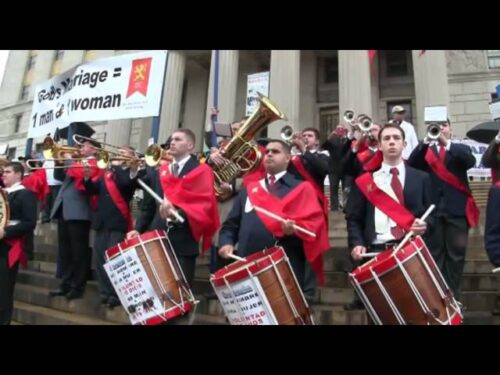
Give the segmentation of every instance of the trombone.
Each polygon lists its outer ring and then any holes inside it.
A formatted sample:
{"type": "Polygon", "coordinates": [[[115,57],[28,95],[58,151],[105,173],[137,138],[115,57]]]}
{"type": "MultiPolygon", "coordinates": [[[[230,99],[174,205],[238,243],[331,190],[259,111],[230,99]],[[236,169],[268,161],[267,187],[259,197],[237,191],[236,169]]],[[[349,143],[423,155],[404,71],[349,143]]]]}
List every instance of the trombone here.
{"type": "Polygon", "coordinates": [[[110,156],[109,152],[105,150],[99,150],[96,154],[97,167],[100,169],[108,169],[113,161],[120,161],[124,162],[129,166],[132,164],[138,163],[144,160],[139,158],[131,156],[110,156]]]}
{"type": "MultiPolygon", "coordinates": [[[[104,151],[110,154],[121,156],[119,152],[120,149],[123,149],[123,147],[113,145],[108,143],[100,142],[99,142],[101,145],[116,149],[119,151],[107,150],[102,147],[97,147],[93,146],[94,149],[98,151],[104,151]]],[[[96,142],[96,140],[91,138],[76,134],[74,134],[73,137],[74,142],[80,146],[84,144],[84,142],[88,141],[92,142],[96,142]]],[[[138,152],[134,150],[134,154],[139,158],[140,158],[141,154],[138,152]]]]}
{"type": "Polygon", "coordinates": [[[54,169],[75,168],[85,168],[88,164],[87,158],[68,158],[70,159],[62,158],[50,158],[46,159],[30,159],[26,160],[26,165],[30,170],[49,169],[54,169]],[[67,165],[57,165],[63,162],[68,160],[76,161],[80,161],[83,163],[80,165],[73,165],[75,164],[67,165]],[[45,166],[31,165],[33,162],[38,164],[47,161],[54,161],[54,165],[50,167],[45,166]]]}

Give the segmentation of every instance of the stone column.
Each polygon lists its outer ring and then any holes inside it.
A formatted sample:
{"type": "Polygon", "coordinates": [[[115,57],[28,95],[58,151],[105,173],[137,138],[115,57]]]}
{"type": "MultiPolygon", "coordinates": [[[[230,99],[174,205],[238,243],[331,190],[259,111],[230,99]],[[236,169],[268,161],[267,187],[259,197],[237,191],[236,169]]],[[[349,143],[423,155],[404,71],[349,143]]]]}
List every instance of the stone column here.
{"type": "Polygon", "coordinates": [[[165,77],[163,97],[161,105],[161,119],[159,133],[158,143],[164,143],[174,130],[179,127],[181,106],[185,73],[186,57],[182,52],[176,51],[168,51],[167,64],[167,69],[165,77]]]}
{"type": "Polygon", "coordinates": [[[368,52],[367,50],[338,50],[339,68],[339,118],[342,119],[343,115],[346,110],[353,110],[356,116],[360,114],[365,114],[369,116],[373,116],[372,97],[370,70],[368,52]]]}
{"type": "Polygon", "coordinates": [[[277,121],[271,124],[268,128],[268,137],[273,138],[280,138],[280,130],[285,124],[289,124],[293,126],[296,131],[301,128],[299,113],[300,103],[300,62],[301,50],[271,50],[270,78],[270,98],[273,102],[287,117],[289,121],[277,121]]]}
{"type": "Polygon", "coordinates": [[[445,105],[449,107],[449,92],[447,72],[446,57],[444,50],[427,50],[421,56],[421,50],[413,50],[412,52],[414,75],[416,103],[417,109],[417,120],[415,126],[420,139],[425,135],[424,107],[434,105],[445,105]]]}
{"type": "MultiPolygon", "coordinates": [[[[237,91],[239,63],[239,50],[220,50],[219,55],[218,95],[218,107],[219,111],[218,122],[231,122],[239,119],[235,118],[236,95],[237,91]]],[[[213,107],[214,99],[214,87],[215,71],[216,67],[215,62],[216,51],[212,51],[210,74],[207,99],[206,124],[210,123],[211,108],[213,107]]]]}

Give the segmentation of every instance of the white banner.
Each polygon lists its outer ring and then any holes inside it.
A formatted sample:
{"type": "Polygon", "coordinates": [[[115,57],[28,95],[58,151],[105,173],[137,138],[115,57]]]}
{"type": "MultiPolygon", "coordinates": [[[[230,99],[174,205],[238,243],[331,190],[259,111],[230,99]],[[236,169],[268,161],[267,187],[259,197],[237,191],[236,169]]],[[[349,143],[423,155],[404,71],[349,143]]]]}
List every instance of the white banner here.
{"type": "Polygon", "coordinates": [[[269,72],[255,73],[257,74],[248,75],[247,82],[247,88],[246,111],[246,116],[250,116],[258,106],[259,102],[257,92],[259,92],[267,97],[269,96],[269,72]]]}
{"type": "Polygon", "coordinates": [[[118,256],[105,263],[104,267],[115,290],[123,306],[129,315],[132,324],[138,324],[154,317],[165,313],[163,306],[150,281],[135,249],[131,249],[124,252],[123,256],[118,256]]]}
{"type": "Polygon", "coordinates": [[[454,143],[460,143],[466,145],[470,147],[474,156],[476,159],[476,165],[472,168],[467,171],[468,176],[476,178],[487,177],[491,177],[491,168],[486,168],[482,165],[481,161],[482,157],[488,146],[487,144],[480,143],[476,141],[470,139],[466,139],[460,140],[455,139],[451,141],[454,143]]]}
{"type": "Polygon", "coordinates": [[[229,288],[225,286],[219,287],[215,289],[217,295],[220,302],[223,307],[226,317],[231,325],[277,325],[276,319],[270,307],[270,305],[259,281],[256,277],[251,277],[253,278],[240,281],[233,284],[229,288]]]}
{"type": "Polygon", "coordinates": [[[137,53],[110,57],[96,60],[76,67],[37,86],[35,90],[31,118],[28,133],[28,138],[34,138],[44,136],[49,133],[53,134],[57,128],[63,128],[76,121],[99,121],[158,116],[167,55],[167,51],[149,51],[137,53]]]}

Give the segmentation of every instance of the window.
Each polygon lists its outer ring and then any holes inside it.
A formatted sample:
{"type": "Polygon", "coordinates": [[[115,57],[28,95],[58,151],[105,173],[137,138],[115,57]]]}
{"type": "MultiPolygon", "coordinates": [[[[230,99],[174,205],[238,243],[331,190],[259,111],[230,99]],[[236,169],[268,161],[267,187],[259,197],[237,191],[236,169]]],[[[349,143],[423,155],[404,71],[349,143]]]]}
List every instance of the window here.
{"type": "Polygon", "coordinates": [[[402,106],[404,107],[406,111],[405,116],[405,120],[413,123],[412,105],[410,100],[406,101],[395,101],[387,102],[387,118],[388,120],[392,119],[392,108],[397,105],[402,106]]]}
{"type": "Polygon", "coordinates": [[[17,133],[20,131],[21,125],[22,115],[16,115],[15,120],[15,128],[14,132],[17,133]]]}
{"type": "Polygon", "coordinates": [[[338,67],[338,55],[334,55],[336,56],[325,57],[324,60],[324,83],[338,83],[339,76],[338,67]]]}
{"type": "Polygon", "coordinates": [[[500,50],[487,50],[488,60],[488,65],[490,69],[493,68],[500,68],[500,50]]]}
{"type": "Polygon", "coordinates": [[[402,50],[387,50],[386,53],[386,73],[387,77],[392,77],[405,76],[409,74],[408,55],[406,51],[402,50]]]}
{"type": "Polygon", "coordinates": [[[13,148],[9,148],[7,156],[8,159],[12,161],[15,157],[16,153],[16,147],[11,147],[13,148]]]}
{"type": "Polygon", "coordinates": [[[21,96],[21,100],[27,100],[29,95],[30,87],[29,85],[24,85],[22,89],[21,96]]]}

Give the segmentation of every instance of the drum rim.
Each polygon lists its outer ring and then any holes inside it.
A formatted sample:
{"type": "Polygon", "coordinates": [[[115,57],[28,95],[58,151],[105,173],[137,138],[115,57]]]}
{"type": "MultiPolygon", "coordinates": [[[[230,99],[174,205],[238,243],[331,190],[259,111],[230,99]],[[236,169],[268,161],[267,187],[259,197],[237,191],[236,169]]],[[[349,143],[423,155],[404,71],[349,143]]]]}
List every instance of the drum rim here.
{"type": "MultiPolygon", "coordinates": [[[[135,324],[136,325],[157,325],[183,315],[181,307],[174,306],[159,315],[155,315],[155,316],[135,324]],[[163,316],[166,319],[162,319],[163,316]]],[[[190,301],[185,303],[182,307],[186,313],[190,311],[193,307],[193,302],[190,301]]]]}
{"type": "MultiPolygon", "coordinates": [[[[408,261],[420,251],[424,248],[425,244],[423,240],[419,235],[413,241],[408,243],[404,248],[400,250],[395,254],[384,258],[378,262],[374,262],[371,266],[367,265],[359,267],[350,274],[352,278],[356,279],[359,284],[363,284],[372,281],[373,277],[370,270],[373,270],[379,277],[391,271],[397,267],[396,257],[400,262],[404,263],[408,261]],[[413,246],[414,242],[416,246],[413,246]]],[[[381,253],[382,254],[394,251],[391,248],[381,253]]]]}
{"type": "Polygon", "coordinates": [[[160,240],[167,237],[166,232],[162,230],[156,230],[148,232],[128,240],[123,241],[116,245],[106,250],[105,254],[110,260],[119,255],[120,255],[120,251],[126,251],[137,246],[142,243],[151,242],[153,240],[160,239],[160,240]]]}
{"type": "Polygon", "coordinates": [[[225,281],[234,282],[243,280],[249,276],[256,276],[269,269],[273,263],[278,263],[286,259],[286,254],[283,248],[284,247],[276,246],[256,253],[250,254],[244,261],[238,261],[217,271],[211,276],[210,280],[214,287],[226,286],[225,281]]]}

